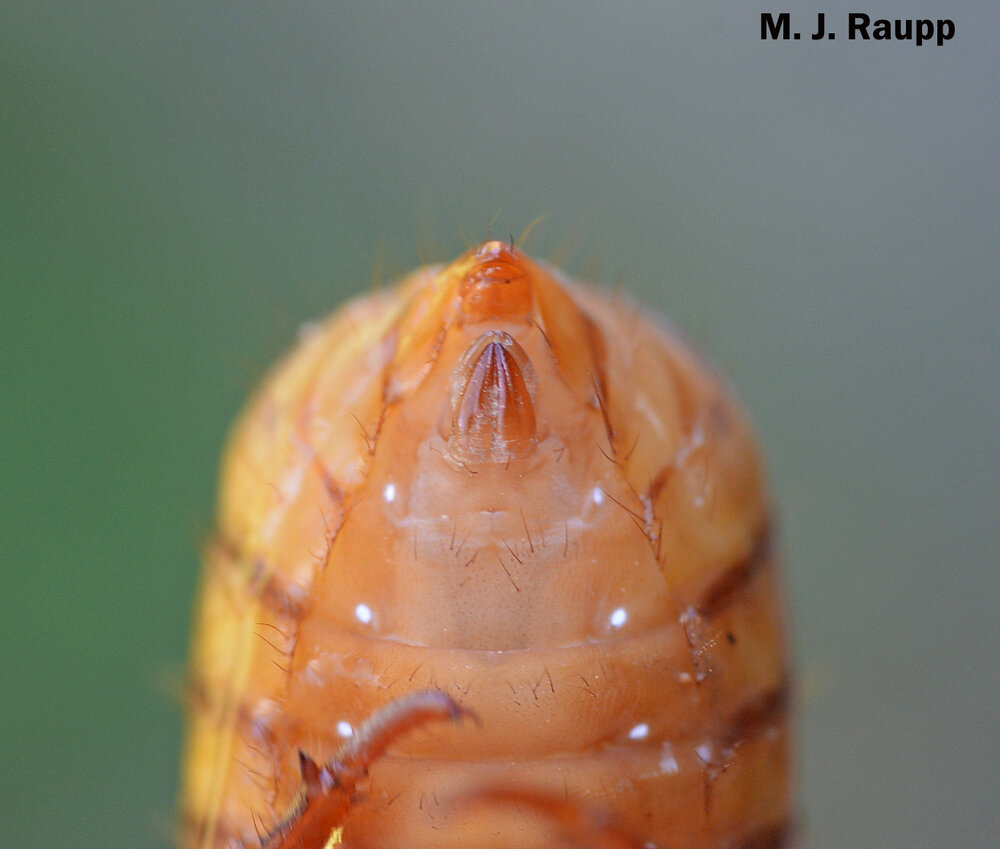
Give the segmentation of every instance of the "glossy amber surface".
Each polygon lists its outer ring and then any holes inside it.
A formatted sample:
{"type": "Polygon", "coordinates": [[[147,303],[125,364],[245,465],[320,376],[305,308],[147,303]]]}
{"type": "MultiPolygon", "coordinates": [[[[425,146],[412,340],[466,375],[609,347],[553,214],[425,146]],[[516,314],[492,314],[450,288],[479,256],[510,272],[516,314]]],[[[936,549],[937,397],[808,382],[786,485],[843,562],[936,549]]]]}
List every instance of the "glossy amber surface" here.
{"type": "Polygon", "coordinates": [[[438,688],[478,715],[482,724],[435,724],[406,735],[379,760],[344,822],[343,843],[353,847],[521,847],[538,838],[540,812],[456,804],[479,787],[506,787],[561,799],[612,818],[650,849],[784,846],[791,803],[787,658],[767,499],[759,455],[745,416],[720,379],[660,322],[624,298],[578,285],[505,243],[490,241],[448,265],[416,271],[395,290],[358,299],[312,330],[264,383],[236,428],[224,459],[217,535],[207,551],[192,660],[194,685],[181,799],[184,847],[252,846],[289,811],[302,784],[298,750],[322,762],[376,709],[409,692],[438,688]]]}

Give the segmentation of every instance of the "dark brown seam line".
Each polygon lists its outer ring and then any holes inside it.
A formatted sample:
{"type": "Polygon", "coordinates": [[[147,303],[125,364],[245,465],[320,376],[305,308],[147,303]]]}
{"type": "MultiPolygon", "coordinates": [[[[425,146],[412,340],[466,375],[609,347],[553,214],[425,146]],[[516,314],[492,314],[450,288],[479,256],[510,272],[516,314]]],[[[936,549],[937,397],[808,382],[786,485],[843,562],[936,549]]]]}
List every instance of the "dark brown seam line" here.
{"type": "Polygon", "coordinates": [[[297,599],[286,587],[285,582],[276,574],[271,574],[259,588],[253,587],[254,594],[266,608],[272,612],[282,616],[286,616],[297,621],[301,620],[304,614],[304,606],[301,600],[297,599]]]}
{"type": "MultiPolygon", "coordinates": [[[[301,619],[304,613],[303,601],[287,588],[281,576],[276,573],[267,573],[266,564],[258,557],[254,562],[252,570],[247,576],[242,590],[252,598],[256,598],[268,609],[274,613],[296,620],[301,619]]],[[[220,532],[209,543],[206,550],[206,559],[210,566],[216,565],[222,573],[233,573],[239,575],[241,569],[245,569],[249,555],[243,553],[238,543],[220,532]]]]}
{"type": "Polygon", "coordinates": [[[700,601],[695,604],[698,613],[707,618],[712,618],[726,609],[769,559],[772,552],[772,539],[771,524],[768,520],[762,527],[755,537],[751,550],[747,555],[726,569],[705,591],[700,601]]]}
{"type": "Polygon", "coordinates": [[[787,675],[772,689],[759,694],[754,700],[738,708],[730,718],[725,731],[721,736],[720,742],[724,748],[732,748],[762,733],[786,714],[789,708],[791,688],[787,675]]]}
{"type": "Polygon", "coordinates": [[[792,839],[794,835],[794,828],[792,823],[788,818],[778,823],[762,826],[739,842],[733,845],[733,849],[786,849],[791,846],[792,839]]]}
{"type": "Polygon", "coordinates": [[[219,528],[209,539],[205,549],[205,556],[209,558],[215,555],[227,562],[237,564],[243,560],[242,548],[238,542],[219,528]]]}

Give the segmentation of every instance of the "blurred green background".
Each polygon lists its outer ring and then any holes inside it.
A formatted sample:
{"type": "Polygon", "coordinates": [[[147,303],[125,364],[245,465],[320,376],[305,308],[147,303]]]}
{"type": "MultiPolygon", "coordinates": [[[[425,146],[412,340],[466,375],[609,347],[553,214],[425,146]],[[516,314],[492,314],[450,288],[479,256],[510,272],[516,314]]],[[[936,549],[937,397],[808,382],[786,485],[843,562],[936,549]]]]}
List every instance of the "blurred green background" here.
{"type": "MultiPolygon", "coordinates": [[[[390,277],[427,258],[449,258],[487,231],[503,236],[548,213],[528,243],[537,255],[566,254],[570,269],[621,285],[674,317],[732,378],[760,428],[780,509],[797,654],[803,679],[801,803],[808,847],[983,847],[1000,845],[997,724],[1000,719],[1000,376],[998,4],[949,2],[919,8],[956,21],[956,38],[944,47],[872,42],[760,43],[759,8],[737,3],[551,3],[541,12],[488,3],[69,2],[12,0],[0,10],[0,529],[2,549],[0,704],[0,818],[5,846],[167,846],[180,750],[180,713],[168,691],[183,669],[200,542],[211,524],[217,462],[227,428],[261,369],[293,341],[297,325],[367,287],[378,266],[390,277]]],[[[842,31],[848,6],[784,4],[806,33],[820,10],[842,31]]]]}

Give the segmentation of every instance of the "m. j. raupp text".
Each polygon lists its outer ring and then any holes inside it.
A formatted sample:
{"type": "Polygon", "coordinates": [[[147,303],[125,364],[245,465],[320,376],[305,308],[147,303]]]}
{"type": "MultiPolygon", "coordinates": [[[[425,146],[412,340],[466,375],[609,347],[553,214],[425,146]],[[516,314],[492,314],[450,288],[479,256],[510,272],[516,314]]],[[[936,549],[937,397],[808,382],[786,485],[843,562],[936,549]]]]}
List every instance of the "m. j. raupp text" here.
{"type": "MultiPolygon", "coordinates": [[[[847,15],[847,40],[910,41],[918,46],[932,42],[939,47],[954,37],[956,29],[953,19],[900,19],[874,18],[864,13],[852,12],[847,15]]],[[[761,40],[800,40],[801,32],[792,29],[790,13],[761,13],[761,40]]],[[[816,24],[810,28],[809,41],[834,40],[838,35],[831,25],[828,29],[825,12],[816,14],[816,24]]]]}

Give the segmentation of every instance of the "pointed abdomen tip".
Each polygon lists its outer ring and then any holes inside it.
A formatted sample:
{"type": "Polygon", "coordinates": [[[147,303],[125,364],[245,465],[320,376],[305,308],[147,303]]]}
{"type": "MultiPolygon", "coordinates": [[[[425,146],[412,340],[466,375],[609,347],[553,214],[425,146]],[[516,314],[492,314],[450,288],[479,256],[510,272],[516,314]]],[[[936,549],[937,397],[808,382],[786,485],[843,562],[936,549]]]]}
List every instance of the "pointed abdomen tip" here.
{"type": "Polygon", "coordinates": [[[507,243],[495,240],[483,243],[473,254],[471,266],[460,284],[459,290],[465,322],[474,322],[492,319],[515,320],[527,320],[532,312],[532,300],[529,261],[525,255],[507,243]]]}

